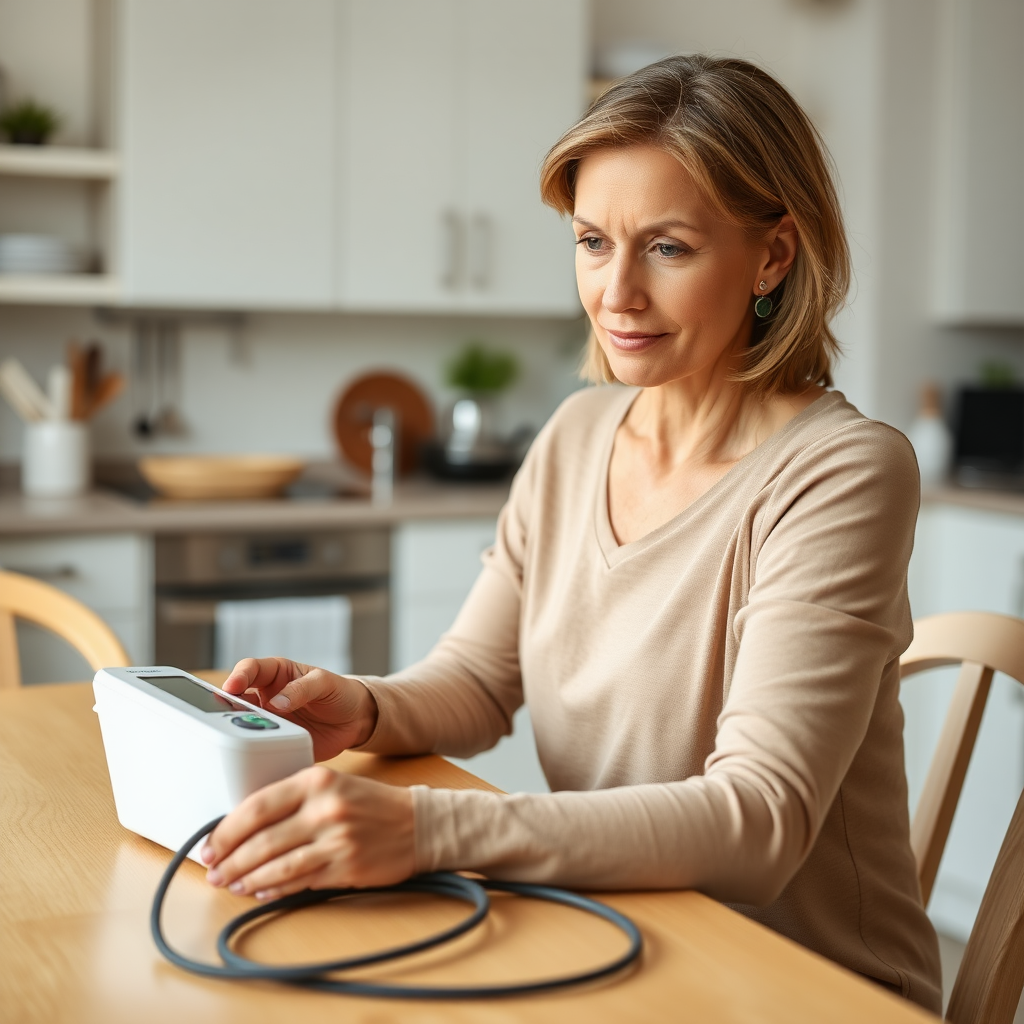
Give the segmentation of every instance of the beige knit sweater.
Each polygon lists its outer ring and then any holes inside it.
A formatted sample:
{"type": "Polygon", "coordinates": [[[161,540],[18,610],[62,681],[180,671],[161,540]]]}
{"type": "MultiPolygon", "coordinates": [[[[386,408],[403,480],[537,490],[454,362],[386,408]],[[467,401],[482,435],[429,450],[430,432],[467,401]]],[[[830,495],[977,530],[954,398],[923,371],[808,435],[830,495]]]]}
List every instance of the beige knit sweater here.
{"type": "Polygon", "coordinates": [[[431,752],[465,757],[495,745],[526,697],[551,794],[500,795],[479,791],[414,789],[417,870],[475,869],[500,878],[558,883],[586,889],[695,888],[937,1012],[941,1001],[937,939],[921,905],[909,835],[897,661],[913,635],[905,581],[920,493],[914,455],[902,434],[862,416],[835,391],[821,397],[748,455],[684,512],[636,542],[618,545],[607,515],[607,473],[613,438],[636,392],[605,386],[580,392],[566,401],[539,435],[514,483],[482,572],[453,627],[425,660],[384,680],[366,680],[379,706],[379,723],[364,749],[389,754],[431,752]]]}

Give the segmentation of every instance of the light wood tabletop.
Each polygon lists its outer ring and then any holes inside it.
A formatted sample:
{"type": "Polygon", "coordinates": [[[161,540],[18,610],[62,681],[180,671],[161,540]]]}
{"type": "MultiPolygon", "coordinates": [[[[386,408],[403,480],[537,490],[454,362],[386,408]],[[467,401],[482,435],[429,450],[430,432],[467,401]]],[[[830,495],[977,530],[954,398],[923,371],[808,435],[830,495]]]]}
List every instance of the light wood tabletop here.
{"type": "MultiPolygon", "coordinates": [[[[212,980],[186,974],[162,960],[150,939],[148,917],[154,888],[169,859],[168,851],[123,829],[116,819],[92,694],[88,684],[53,684],[0,693],[0,1019],[7,1024],[76,1022],[173,1024],[350,1021],[371,1022],[570,1021],[839,1022],[882,1024],[936,1020],[919,1009],[693,891],[647,892],[598,895],[637,922],[646,940],[642,963],[627,974],[584,989],[504,1000],[437,1003],[375,1000],[312,992],[270,983],[212,980]]],[[[549,976],[597,963],[623,949],[624,939],[607,924],[565,908],[495,894],[491,916],[479,929],[402,967],[382,966],[360,972],[363,977],[459,984],[549,976]]],[[[423,896],[378,896],[313,908],[275,920],[243,938],[243,951],[261,960],[305,961],[393,945],[453,921],[464,912],[462,907],[423,896]]],[[[184,953],[213,959],[213,939],[225,921],[254,903],[208,886],[198,865],[186,861],[171,889],[165,914],[167,938],[184,953]]],[[[348,753],[331,762],[335,768],[398,784],[489,788],[481,781],[438,757],[391,759],[348,753]]]]}

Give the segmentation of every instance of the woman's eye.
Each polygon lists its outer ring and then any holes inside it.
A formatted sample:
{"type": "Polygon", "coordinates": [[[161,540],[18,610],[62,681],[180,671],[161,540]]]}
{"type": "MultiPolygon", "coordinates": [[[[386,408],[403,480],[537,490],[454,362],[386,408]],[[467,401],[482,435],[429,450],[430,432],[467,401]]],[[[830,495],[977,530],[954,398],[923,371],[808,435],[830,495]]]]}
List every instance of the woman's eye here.
{"type": "Polygon", "coordinates": [[[595,236],[585,236],[578,240],[577,244],[583,246],[587,251],[596,253],[602,251],[603,245],[603,240],[595,236]]]}
{"type": "Polygon", "coordinates": [[[654,247],[658,255],[667,258],[671,258],[679,256],[683,254],[687,251],[681,246],[670,243],[656,243],[654,247]]]}

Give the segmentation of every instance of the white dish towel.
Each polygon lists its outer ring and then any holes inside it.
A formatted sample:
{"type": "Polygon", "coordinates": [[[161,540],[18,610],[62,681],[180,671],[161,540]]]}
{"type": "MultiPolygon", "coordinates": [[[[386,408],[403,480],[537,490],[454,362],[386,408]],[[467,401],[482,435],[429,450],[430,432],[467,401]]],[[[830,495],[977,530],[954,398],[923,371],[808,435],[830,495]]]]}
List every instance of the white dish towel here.
{"type": "Polygon", "coordinates": [[[217,603],[215,622],[215,659],[217,668],[230,669],[242,658],[282,657],[342,674],[351,673],[351,602],[345,596],[326,596],[227,601],[217,603]]]}

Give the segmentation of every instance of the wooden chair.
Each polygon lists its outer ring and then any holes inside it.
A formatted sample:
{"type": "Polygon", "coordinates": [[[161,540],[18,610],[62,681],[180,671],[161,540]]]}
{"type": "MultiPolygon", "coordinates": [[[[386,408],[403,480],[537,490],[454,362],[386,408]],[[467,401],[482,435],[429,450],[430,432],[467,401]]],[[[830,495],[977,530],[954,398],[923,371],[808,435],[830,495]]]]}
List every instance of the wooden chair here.
{"type": "MultiPolygon", "coordinates": [[[[975,742],[994,672],[1000,671],[1024,684],[1024,620],[990,613],[974,612],[937,615],[915,622],[915,639],[901,659],[901,677],[937,667],[960,663],[961,670],[942,731],[911,826],[911,842],[917,863],[922,899],[928,903],[975,742]]],[[[1024,797],[1022,793],[998,855],[950,997],[945,1019],[959,1024],[1011,1024],[1024,986],[1024,797]]]]}
{"type": "Polygon", "coordinates": [[[20,687],[21,677],[14,621],[19,618],[32,622],[53,632],[77,649],[94,670],[104,667],[129,665],[130,661],[120,642],[102,619],[87,607],[58,589],[27,576],[0,570],[0,689],[20,687]]]}

